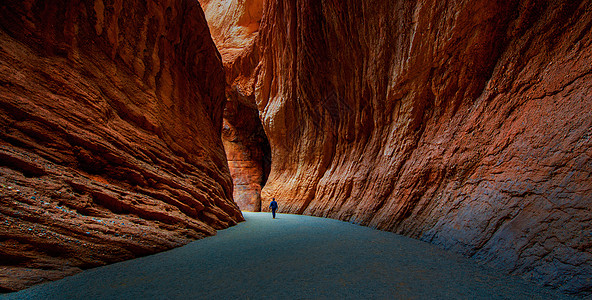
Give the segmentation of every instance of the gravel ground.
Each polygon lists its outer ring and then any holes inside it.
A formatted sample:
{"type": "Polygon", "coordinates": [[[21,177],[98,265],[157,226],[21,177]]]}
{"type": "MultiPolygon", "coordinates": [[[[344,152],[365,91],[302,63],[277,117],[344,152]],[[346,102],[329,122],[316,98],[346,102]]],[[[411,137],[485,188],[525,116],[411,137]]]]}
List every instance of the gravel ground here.
{"type": "Polygon", "coordinates": [[[55,282],[39,285],[16,293],[1,295],[3,299],[258,299],[376,299],[559,299],[568,297],[557,292],[528,283],[517,277],[505,276],[474,261],[439,249],[429,244],[394,234],[335,220],[304,216],[279,214],[277,219],[272,219],[270,213],[244,213],[246,221],[232,228],[217,232],[217,236],[200,240],[170,251],[93,269],[55,282]]]}

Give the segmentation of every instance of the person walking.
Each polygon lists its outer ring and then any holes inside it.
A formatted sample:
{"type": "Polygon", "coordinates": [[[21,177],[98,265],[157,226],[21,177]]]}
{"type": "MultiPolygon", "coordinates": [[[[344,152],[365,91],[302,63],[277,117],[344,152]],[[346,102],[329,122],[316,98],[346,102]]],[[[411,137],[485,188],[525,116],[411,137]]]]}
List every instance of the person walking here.
{"type": "Polygon", "coordinates": [[[272,198],[272,200],[269,207],[271,208],[273,217],[275,220],[276,211],[278,207],[278,205],[276,201],[275,202],[275,198],[272,198]]]}

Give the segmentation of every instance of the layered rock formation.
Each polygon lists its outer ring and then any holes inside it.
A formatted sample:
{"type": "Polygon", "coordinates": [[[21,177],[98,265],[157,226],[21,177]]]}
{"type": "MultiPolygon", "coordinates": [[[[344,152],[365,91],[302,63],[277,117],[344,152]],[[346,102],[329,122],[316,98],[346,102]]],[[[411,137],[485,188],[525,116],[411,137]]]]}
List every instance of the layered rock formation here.
{"type": "Polygon", "coordinates": [[[83,269],[168,249],[208,235],[242,220],[242,215],[232,200],[232,184],[220,138],[225,97],[225,77],[220,57],[211,39],[204,15],[197,2],[180,0],[154,1],[80,1],[74,0],[32,1],[1,1],[0,6],[0,249],[0,291],[11,291],[78,272],[83,269]]]}
{"type": "Polygon", "coordinates": [[[264,208],[272,196],[278,198],[281,211],[342,219],[411,236],[491,263],[503,269],[573,293],[590,293],[592,268],[592,151],[592,97],[592,10],[590,1],[397,1],[267,0],[255,45],[243,51],[243,62],[260,61],[242,70],[244,80],[234,85],[246,95],[253,94],[272,149],[272,169],[262,194],[264,208]]]}
{"type": "Polygon", "coordinates": [[[234,185],[234,199],[242,210],[251,211],[260,211],[261,205],[261,188],[265,183],[270,170],[270,148],[259,118],[259,114],[254,98],[255,68],[258,64],[256,43],[263,6],[263,0],[238,0],[222,1],[200,0],[210,27],[213,39],[221,54],[226,73],[228,85],[226,93],[228,101],[224,115],[224,121],[223,140],[234,185]]]}

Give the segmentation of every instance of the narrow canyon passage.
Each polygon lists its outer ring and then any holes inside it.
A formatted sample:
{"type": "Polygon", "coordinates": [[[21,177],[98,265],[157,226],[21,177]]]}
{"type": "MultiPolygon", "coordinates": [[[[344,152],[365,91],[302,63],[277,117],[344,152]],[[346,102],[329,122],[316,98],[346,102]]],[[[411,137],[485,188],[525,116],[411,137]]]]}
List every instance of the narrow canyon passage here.
{"type": "Polygon", "coordinates": [[[166,252],[94,269],[56,282],[40,285],[12,294],[5,295],[5,299],[236,299],[534,299],[570,299],[556,291],[545,289],[516,277],[509,277],[455,254],[441,250],[430,244],[394,234],[335,220],[303,216],[279,214],[277,219],[272,219],[269,213],[244,213],[246,222],[219,232],[217,236],[206,238],[166,252]]]}
{"type": "MultiPolygon", "coordinates": [[[[270,290],[270,281],[283,289],[273,291],[289,293],[297,286],[304,293],[343,293],[405,296],[410,291],[435,297],[454,295],[557,295],[531,286],[513,285],[514,278],[524,278],[568,295],[592,296],[592,0],[457,0],[26,0],[1,0],[0,5],[0,293],[14,292],[102,266],[174,249],[237,225],[215,237],[179,250],[127,263],[146,268],[144,275],[105,285],[93,279],[94,289],[108,294],[149,280],[157,292],[213,287],[212,296],[225,285],[255,295],[270,290]],[[266,211],[272,198],[278,198],[280,212],[334,219],[325,220],[287,215],[277,224],[248,213],[246,224],[241,211],[266,211]],[[456,254],[491,267],[503,275],[467,265],[456,254]],[[198,245],[221,244],[224,249],[204,250],[198,245]],[[271,249],[283,260],[264,260],[271,249]],[[252,270],[258,271],[237,281],[227,281],[252,270]],[[164,270],[154,258],[168,258],[164,270]],[[378,260],[356,260],[369,254],[378,260]]],[[[80,278],[112,269],[106,268],[83,273],[80,278]]],[[[73,278],[46,287],[58,288],[73,278]]]]}

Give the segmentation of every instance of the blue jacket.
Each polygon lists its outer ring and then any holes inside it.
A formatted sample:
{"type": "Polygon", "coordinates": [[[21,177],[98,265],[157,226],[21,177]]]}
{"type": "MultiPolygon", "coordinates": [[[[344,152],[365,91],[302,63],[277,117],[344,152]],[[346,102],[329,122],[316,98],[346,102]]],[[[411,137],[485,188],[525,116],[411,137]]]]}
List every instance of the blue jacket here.
{"type": "Polygon", "coordinates": [[[276,209],[278,208],[278,205],[276,201],[274,199],[270,204],[269,208],[270,206],[270,208],[275,210],[276,209]]]}

